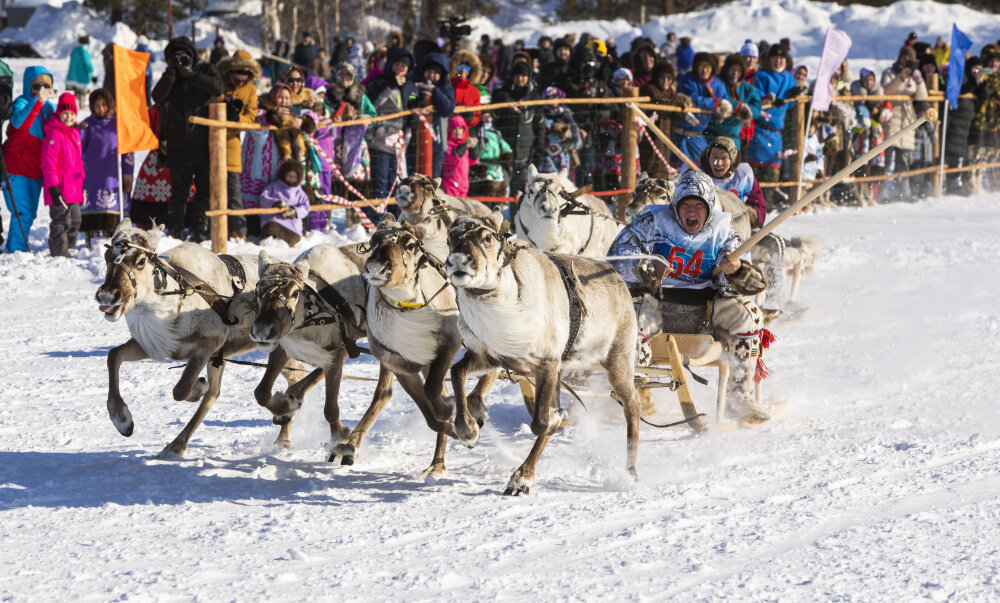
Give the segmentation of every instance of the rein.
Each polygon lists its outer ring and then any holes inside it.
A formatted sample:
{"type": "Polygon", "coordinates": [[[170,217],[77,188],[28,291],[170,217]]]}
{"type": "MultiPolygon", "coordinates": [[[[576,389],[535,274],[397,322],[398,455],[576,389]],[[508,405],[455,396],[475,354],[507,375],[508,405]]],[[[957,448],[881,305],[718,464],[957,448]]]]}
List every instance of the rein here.
{"type": "MultiPolygon", "coordinates": [[[[417,290],[425,300],[421,302],[414,300],[392,302],[385,298],[380,289],[376,289],[380,298],[386,306],[403,312],[423,308],[427,306],[441,293],[448,287],[451,286],[451,282],[441,262],[432,256],[421,242],[417,240],[416,247],[421,254],[417,260],[414,272],[415,285],[417,290]],[[420,272],[426,265],[435,269],[442,277],[444,281],[440,288],[428,298],[424,295],[420,285],[420,272]]],[[[386,235],[384,242],[395,244],[400,232],[410,232],[402,227],[382,227],[386,235]]],[[[372,244],[370,239],[366,247],[359,247],[359,251],[366,256],[372,253],[384,243],[372,244]]],[[[446,222],[450,227],[450,218],[446,222]]],[[[406,263],[404,258],[404,267],[406,263]]]]}

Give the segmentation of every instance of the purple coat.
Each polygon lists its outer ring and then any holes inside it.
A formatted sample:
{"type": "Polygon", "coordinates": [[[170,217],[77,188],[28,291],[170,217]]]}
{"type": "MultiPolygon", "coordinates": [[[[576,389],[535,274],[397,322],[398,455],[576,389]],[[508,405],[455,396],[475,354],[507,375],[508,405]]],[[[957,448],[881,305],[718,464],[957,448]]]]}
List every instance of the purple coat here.
{"type": "MultiPolygon", "coordinates": [[[[118,153],[116,120],[113,115],[102,120],[92,115],[82,122],[87,126],[80,129],[83,159],[86,175],[84,186],[85,197],[81,212],[97,211],[119,211],[118,153]]],[[[128,153],[120,157],[122,174],[132,174],[134,169],[134,154],[128,153]]]]}
{"type": "Polygon", "coordinates": [[[303,232],[302,220],[309,214],[309,200],[301,186],[291,187],[279,180],[268,185],[260,196],[260,207],[268,208],[273,207],[280,201],[286,206],[295,209],[296,218],[284,218],[279,214],[261,215],[261,227],[271,222],[275,222],[289,230],[301,236],[303,232]]]}

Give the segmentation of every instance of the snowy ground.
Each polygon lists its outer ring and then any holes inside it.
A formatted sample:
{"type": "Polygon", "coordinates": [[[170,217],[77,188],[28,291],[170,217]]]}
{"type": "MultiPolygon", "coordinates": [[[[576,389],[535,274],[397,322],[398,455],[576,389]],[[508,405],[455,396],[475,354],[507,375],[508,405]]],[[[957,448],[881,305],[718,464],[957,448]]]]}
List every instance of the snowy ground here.
{"type": "MultiPolygon", "coordinates": [[[[171,401],[170,389],[179,372],[149,361],[122,368],[122,390],[137,423],[131,439],[119,436],[106,414],[106,351],[128,338],[125,324],[105,322],[92,297],[104,273],[99,253],[78,249],[76,259],[50,259],[47,253],[0,255],[0,290],[7,354],[2,362],[6,403],[0,409],[0,594],[2,600],[287,600],[568,599],[911,600],[915,598],[985,600],[999,597],[1000,446],[997,281],[990,276],[1000,242],[1000,209],[995,196],[831,211],[796,218],[782,226],[782,234],[819,236],[824,252],[799,297],[809,308],[802,318],[773,325],[778,339],[768,354],[767,398],[790,400],[788,409],[768,425],[731,434],[693,437],[684,429],[658,430],[643,426],[639,457],[640,486],[629,487],[624,477],[624,431],[621,413],[612,401],[594,402],[576,427],[556,437],[542,459],[538,483],[529,497],[502,497],[502,487],[532,445],[527,415],[513,386],[502,384],[488,398],[492,416],[477,449],[448,446],[450,477],[429,485],[417,477],[430,460],[433,439],[413,405],[398,389],[351,468],[325,463],[329,435],[321,413],[322,392],[314,389],[296,420],[291,450],[272,447],[277,429],[250,394],[262,370],[238,365],[227,368],[222,397],[192,441],[187,460],[167,462],[153,458],[191,415],[195,405],[171,401]]],[[[349,380],[341,392],[343,415],[350,426],[361,416],[372,384],[349,380]]],[[[660,421],[680,415],[667,392],[656,395],[660,421]]],[[[349,363],[348,374],[371,377],[377,370],[370,358],[349,363]]],[[[32,244],[44,247],[46,218],[32,230],[32,244]]],[[[695,390],[703,410],[711,409],[712,387],[695,390]]],[[[275,247],[271,251],[288,259],[299,251],[275,247]]]]}

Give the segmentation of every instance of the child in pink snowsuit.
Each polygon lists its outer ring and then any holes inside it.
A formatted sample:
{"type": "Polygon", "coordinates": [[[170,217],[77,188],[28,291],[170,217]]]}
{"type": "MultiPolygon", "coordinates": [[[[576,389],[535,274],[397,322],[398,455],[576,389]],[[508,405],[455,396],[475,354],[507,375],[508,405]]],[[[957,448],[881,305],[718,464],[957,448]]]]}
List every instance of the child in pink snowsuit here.
{"type": "Polygon", "coordinates": [[[81,223],[81,208],[85,175],[82,154],[81,137],[75,124],[78,112],[75,94],[66,92],[59,96],[56,113],[43,124],[44,138],[42,143],[41,164],[45,205],[49,207],[51,220],[49,239],[49,248],[52,256],[70,257],[69,249],[74,248],[81,223]]]}
{"type": "Polygon", "coordinates": [[[479,162],[475,152],[477,143],[476,139],[470,139],[469,130],[463,117],[457,113],[449,117],[448,138],[448,150],[444,158],[442,172],[442,190],[449,195],[463,197],[467,195],[470,187],[469,178],[470,166],[479,162]]]}

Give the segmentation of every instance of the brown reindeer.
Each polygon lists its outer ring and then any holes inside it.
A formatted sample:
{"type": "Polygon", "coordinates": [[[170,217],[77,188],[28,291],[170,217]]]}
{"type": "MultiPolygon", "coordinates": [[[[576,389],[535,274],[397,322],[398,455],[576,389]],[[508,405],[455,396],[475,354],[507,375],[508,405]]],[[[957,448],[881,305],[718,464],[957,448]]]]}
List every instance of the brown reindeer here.
{"type": "Polygon", "coordinates": [[[100,309],[111,323],[125,317],[132,338],[108,352],[109,391],[107,405],[111,420],[122,435],[131,436],[134,430],[133,418],[119,391],[119,372],[122,363],[148,359],[185,361],[186,366],[172,393],[175,400],[201,401],[195,414],[174,440],[158,455],[162,458],[183,457],[190,439],[218,397],[224,365],[222,357],[251,351],[257,346],[249,337],[253,293],[238,293],[243,286],[252,287],[257,281],[251,257],[226,258],[240,275],[233,276],[225,260],[197,244],[185,243],[159,256],[155,253],[162,234],[162,227],[147,231],[133,227],[128,218],[117,227],[105,257],[107,264],[106,278],[95,295],[100,309]],[[212,290],[221,297],[203,296],[194,290],[212,290]],[[198,376],[207,368],[207,378],[198,376]],[[229,296],[235,296],[235,303],[230,303],[229,296]]]}
{"type": "MultiPolygon", "coordinates": [[[[356,340],[365,336],[365,321],[362,309],[365,299],[364,283],[359,272],[365,258],[358,253],[355,246],[317,245],[299,256],[294,264],[273,260],[264,250],[259,253],[257,296],[257,312],[250,330],[250,336],[260,349],[269,352],[268,367],[254,393],[258,403],[272,412],[274,423],[281,425],[289,424],[301,405],[307,391],[325,377],[325,398],[324,415],[329,423],[333,444],[337,444],[351,432],[341,423],[338,400],[343,367],[349,352],[357,356],[356,340]],[[279,373],[290,357],[318,368],[286,391],[272,395],[272,389],[279,373]]],[[[390,397],[392,389],[392,374],[381,369],[375,398],[390,397]]]]}
{"type": "Polygon", "coordinates": [[[535,400],[524,399],[532,416],[531,431],[538,437],[528,457],[510,479],[504,494],[528,493],[535,481],[536,464],[545,446],[563,419],[558,405],[559,377],[563,370],[602,368],[623,405],[627,428],[628,471],[637,480],[636,461],[639,432],[639,399],[633,384],[637,325],[630,294],[623,280],[608,263],[577,256],[544,252],[525,243],[507,241],[508,227],[498,211],[486,217],[460,216],[449,229],[449,256],[445,267],[456,289],[460,313],[458,323],[468,352],[451,370],[456,403],[455,431],[463,441],[476,441],[479,429],[469,416],[464,391],[464,382],[468,374],[502,367],[533,378],[536,391],[535,400]]]}
{"type": "MultiPolygon", "coordinates": [[[[439,259],[446,251],[445,245],[426,241],[422,229],[395,221],[391,215],[386,215],[371,238],[371,253],[365,264],[364,275],[370,286],[367,301],[368,339],[372,352],[384,366],[393,372],[404,389],[417,405],[429,427],[438,434],[434,460],[424,475],[444,474],[444,454],[448,435],[472,447],[479,438],[458,438],[452,420],[452,407],[442,397],[446,373],[462,343],[454,290],[447,281],[439,259]],[[421,379],[421,371],[426,372],[426,379],[421,379]]],[[[482,425],[489,416],[483,399],[497,377],[497,371],[493,371],[481,378],[469,400],[474,424],[482,425]]],[[[337,448],[348,454],[360,441],[362,434],[337,448]]]]}

